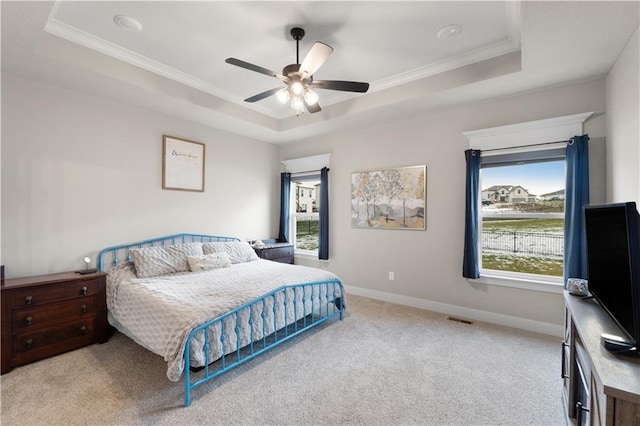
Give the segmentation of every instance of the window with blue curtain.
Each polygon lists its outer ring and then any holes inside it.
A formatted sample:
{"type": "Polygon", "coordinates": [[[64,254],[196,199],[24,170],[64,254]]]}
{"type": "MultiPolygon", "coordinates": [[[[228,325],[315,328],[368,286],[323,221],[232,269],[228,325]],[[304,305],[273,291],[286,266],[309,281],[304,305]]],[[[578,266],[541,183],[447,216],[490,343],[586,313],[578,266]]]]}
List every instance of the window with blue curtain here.
{"type": "MultiPolygon", "coordinates": [[[[282,191],[290,195],[286,202],[289,207],[288,219],[281,215],[280,221],[281,234],[286,227],[288,237],[287,241],[294,243],[296,253],[316,256],[322,260],[328,260],[329,256],[329,190],[328,177],[329,169],[325,167],[318,171],[310,171],[298,173],[288,174],[288,182],[282,181],[282,191]],[[288,183],[288,189],[284,189],[288,183]]],[[[280,198],[285,199],[285,194],[280,198]]],[[[285,211],[284,206],[281,211],[285,211]]]]}
{"type": "Polygon", "coordinates": [[[490,154],[475,150],[466,150],[466,199],[463,277],[478,279],[483,271],[491,270],[492,275],[548,275],[566,283],[567,277],[586,277],[585,244],[583,234],[583,208],[588,202],[588,135],[573,137],[566,147],[537,148],[512,152],[496,150],[490,154]],[[542,181],[538,187],[530,179],[537,174],[541,174],[540,181],[555,177],[555,185],[563,187],[547,193],[533,193],[528,187],[542,188],[542,181]]]}

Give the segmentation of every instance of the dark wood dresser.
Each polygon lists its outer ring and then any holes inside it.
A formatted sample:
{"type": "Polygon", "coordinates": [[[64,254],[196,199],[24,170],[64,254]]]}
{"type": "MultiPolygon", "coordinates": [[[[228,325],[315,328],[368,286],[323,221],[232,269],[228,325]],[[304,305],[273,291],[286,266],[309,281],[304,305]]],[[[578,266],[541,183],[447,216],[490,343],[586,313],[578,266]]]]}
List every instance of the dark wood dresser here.
{"type": "Polygon", "coordinates": [[[106,275],[100,272],[82,275],[73,271],[46,275],[6,279],[1,287],[1,301],[2,305],[1,320],[1,374],[5,374],[15,367],[95,343],[105,343],[107,339],[106,275]]]}
{"type": "Polygon", "coordinates": [[[259,257],[263,259],[270,260],[283,263],[294,264],[294,249],[293,244],[289,243],[268,243],[261,247],[253,247],[259,257]]]}

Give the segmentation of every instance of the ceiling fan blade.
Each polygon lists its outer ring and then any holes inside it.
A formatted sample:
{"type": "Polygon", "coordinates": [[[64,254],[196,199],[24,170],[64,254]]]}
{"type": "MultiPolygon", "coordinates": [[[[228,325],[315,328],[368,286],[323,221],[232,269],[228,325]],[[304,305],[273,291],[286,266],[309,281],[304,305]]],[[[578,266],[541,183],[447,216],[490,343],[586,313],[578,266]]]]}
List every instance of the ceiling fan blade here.
{"type": "Polygon", "coordinates": [[[282,75],[273,71],[250,63],[234,58],[226,58],[225,62],[245,69],[263,74],[273,77],[277,78],[285,82],[289,82],[289,78],[282,75]]]}
{"type": "Polygon", "coordinates": [[[346,81],[328,80],[317,80],[309,83],[310,86],[322,89],[364,93],[368,91],[369,87],[369,83],[359,82],[346,81]]]}
{"type": "Polygon", "coordinates": [[[303,79],[315,73],[319,69],[332,53],[334,49],[330,46],[324,43],[316,41],[307,55],[304,59],[300,67],[300,71],[303,79]]]}
{"type": "Polygon", "coordinates": [[[306,100],[304,100],[304,104],[309,113],[315,113],[321,111],[321,108],[317,102],[313,104],[308,104],[306,100]]]}
{"type": "Polygon", "coordinates": [[[252,103],[263,99],[273,95],[275,94],[283,88],[279,87],[277,88],[271,89],[253,96],[244,100],[246,102],[250,102],[252,103]]]}

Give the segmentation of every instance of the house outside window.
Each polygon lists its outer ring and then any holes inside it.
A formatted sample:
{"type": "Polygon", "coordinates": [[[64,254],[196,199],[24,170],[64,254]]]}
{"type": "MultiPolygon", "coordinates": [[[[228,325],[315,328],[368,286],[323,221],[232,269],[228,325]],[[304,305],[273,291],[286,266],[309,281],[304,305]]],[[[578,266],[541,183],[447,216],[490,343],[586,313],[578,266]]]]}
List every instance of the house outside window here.
{"type": "Polygon", "coordinates": [[[483,202],[480,211],[480,262],[481,271],[500,274],[510,274],[516,276],[520,274],[562,277],[563,273],[564,239],[564,200],[544,200],[534,194],[564,191],[565,179],[565,164],[563,150],[556,150],[550,159],[549,153],[523,153],[519,156],[510,155],[507,162],[499,158],[488,158],[481,167],[481,186],[484,199],[496,199],[492,196],[498,186],[491,183],[509,181],[518,185],[500,185],[500,199],[496,202],[483,202]]]}

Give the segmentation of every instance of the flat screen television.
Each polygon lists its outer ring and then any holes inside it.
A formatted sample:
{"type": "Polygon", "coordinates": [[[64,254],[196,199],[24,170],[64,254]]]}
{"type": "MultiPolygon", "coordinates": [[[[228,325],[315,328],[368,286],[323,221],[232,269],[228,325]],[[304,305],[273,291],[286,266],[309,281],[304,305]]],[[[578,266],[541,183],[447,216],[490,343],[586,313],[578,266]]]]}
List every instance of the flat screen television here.
{"type": "Polygon", "coordinates": [[[588,274],[588,287],[590,292],[621,329],[620,336],[603,336],[603,342],[607,349],[622,352],[629,351],[637,354],[640,343],[640,217],[635,202],[628,202],[585,207],[585,222],[588,274]]]}

